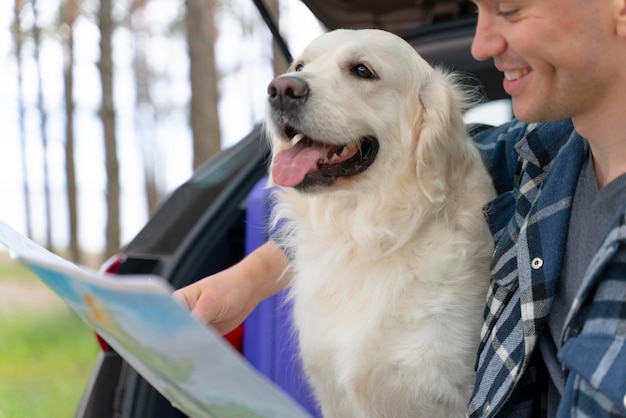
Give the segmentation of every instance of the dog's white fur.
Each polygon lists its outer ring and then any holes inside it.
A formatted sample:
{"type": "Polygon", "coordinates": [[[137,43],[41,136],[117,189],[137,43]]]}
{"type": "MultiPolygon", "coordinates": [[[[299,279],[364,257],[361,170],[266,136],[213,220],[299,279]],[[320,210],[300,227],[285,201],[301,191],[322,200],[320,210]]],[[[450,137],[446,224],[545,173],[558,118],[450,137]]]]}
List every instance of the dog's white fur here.
{"type": "MultiPolygon", "coordinates": [[[[369,169],[353,177],[339,178],[333,186],[320,186],[306,192],[281,187],[276,194],[275,219],[285,220],[279,240],[291,256],[293,313],[305,370],[325,417],[463,417],[475,378],[473,371],[494,243],[484,218],[483,207],[495,195],[490,178],[464,127],[462,113],[469,100],[453,76],[428,65],[409,44],[392,34],[375,30],[338,30],[323,35],[308,46],[289,72],[307,81],[310,91],[297,126],[312,138],[340,145],[370,134],[380,141],[379,153],[369,169]],[[349,70],[360,62],[376,73],[376,79],[361,79],[349,70]]],[[[267,122],[274,153],[291,146],[269,109],[267,122]]]]}

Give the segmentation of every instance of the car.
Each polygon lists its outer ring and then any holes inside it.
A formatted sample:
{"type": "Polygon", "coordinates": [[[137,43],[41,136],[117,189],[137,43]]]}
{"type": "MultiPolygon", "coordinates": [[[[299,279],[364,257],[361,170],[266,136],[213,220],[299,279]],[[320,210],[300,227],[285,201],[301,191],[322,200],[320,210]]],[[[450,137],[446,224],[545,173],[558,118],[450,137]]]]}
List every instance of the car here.
{"type": "MultiPolygon", "coordinates": [[[[119,276],[121,281],[128,274],[155,274],[164,278],[177,289],[234,264],[267,239],[264,226],[267,209],[267,190],[264,186],[269,152],[260,125],[236,145],[223,151],[203,165],[165,200],[140,232],[103,269],[119,276]]],[[[405,0],[388,0],[384,2],[369,0],[341,1],[301,0],[327,28],[379,28],[393,32],[411,43],[426,60],[474,76],[469,80],[482,90],[486,104],[508,99],[502,87],[502,76],[490,62],[477,62],[471,57],[470,48],[476,24],[475,4],[465,0],[435,0],[418,2],[405,0]]],[[[102,349],[76,414],[80,418],[128,417],[145,418],[176,418],[186,416],[175,408],[103,340],[99,339],[102,349]]],[[[280,294],[273,299],[263,302],[244,324],[225,338],[246,357],[249,362],[284,389],[314,415],[319,415],[302,380],[290,335],[288,316],[280,294]]],[[[291,57],[262,1],[254,0],[287,58],[291,57]]]]}

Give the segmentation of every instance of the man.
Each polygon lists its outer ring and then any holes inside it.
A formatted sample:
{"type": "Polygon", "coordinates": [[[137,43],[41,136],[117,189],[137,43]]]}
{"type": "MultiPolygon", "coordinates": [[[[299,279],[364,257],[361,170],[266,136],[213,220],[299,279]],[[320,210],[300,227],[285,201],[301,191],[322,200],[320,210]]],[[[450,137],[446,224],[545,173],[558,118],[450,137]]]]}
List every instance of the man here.
{"type": "MultiPolygon", "coordinates": [[[[475,0],[479,13],[472,53],[478,60],[494,59],[495,66],[504,73],[504,89],[511,95],[514,113],[518,120],[475,138],[491,171],[499,197],[490,204],[490,222],[496,246],[477,363],[477,380],[468,411],[470,417],[521,417],[552,416],[609,417],[626,416],[626,116],[626,0],[475,0]]],[[[287,262],[281,250],[271,240],[236,266],[176,292],[197,315],[225,333],[243,321],[258,302],[284,288],[289,280],[281,275],[287,262]]]]}

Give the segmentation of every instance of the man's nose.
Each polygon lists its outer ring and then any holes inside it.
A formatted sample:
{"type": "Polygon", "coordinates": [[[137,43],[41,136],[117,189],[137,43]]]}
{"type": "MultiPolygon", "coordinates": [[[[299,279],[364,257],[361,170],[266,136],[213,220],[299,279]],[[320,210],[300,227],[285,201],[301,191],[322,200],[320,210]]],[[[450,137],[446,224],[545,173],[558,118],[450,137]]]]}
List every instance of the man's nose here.
{"type": "Polygon", "coordinates": [[[479,61],[483,61],[501,54],[505,50],[507,45],[494,16],[479,12],[478,17],[475,34],[472,44],[471,49],[472,56],[479,61]]]}

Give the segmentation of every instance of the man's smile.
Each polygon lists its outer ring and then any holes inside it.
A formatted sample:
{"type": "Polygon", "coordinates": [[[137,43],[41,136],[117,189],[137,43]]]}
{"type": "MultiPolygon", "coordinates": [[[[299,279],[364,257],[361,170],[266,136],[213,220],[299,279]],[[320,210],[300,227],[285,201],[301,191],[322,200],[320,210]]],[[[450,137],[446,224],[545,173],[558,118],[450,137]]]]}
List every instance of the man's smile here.
{"type": "Polygon", "coordinates": [[[530,70],[526,68],[522,69],[519,69],[504,71],[503,72],[506,80],[510,81],[514,81],[519,79],[523,77],[528,74],[530,70]]]}

